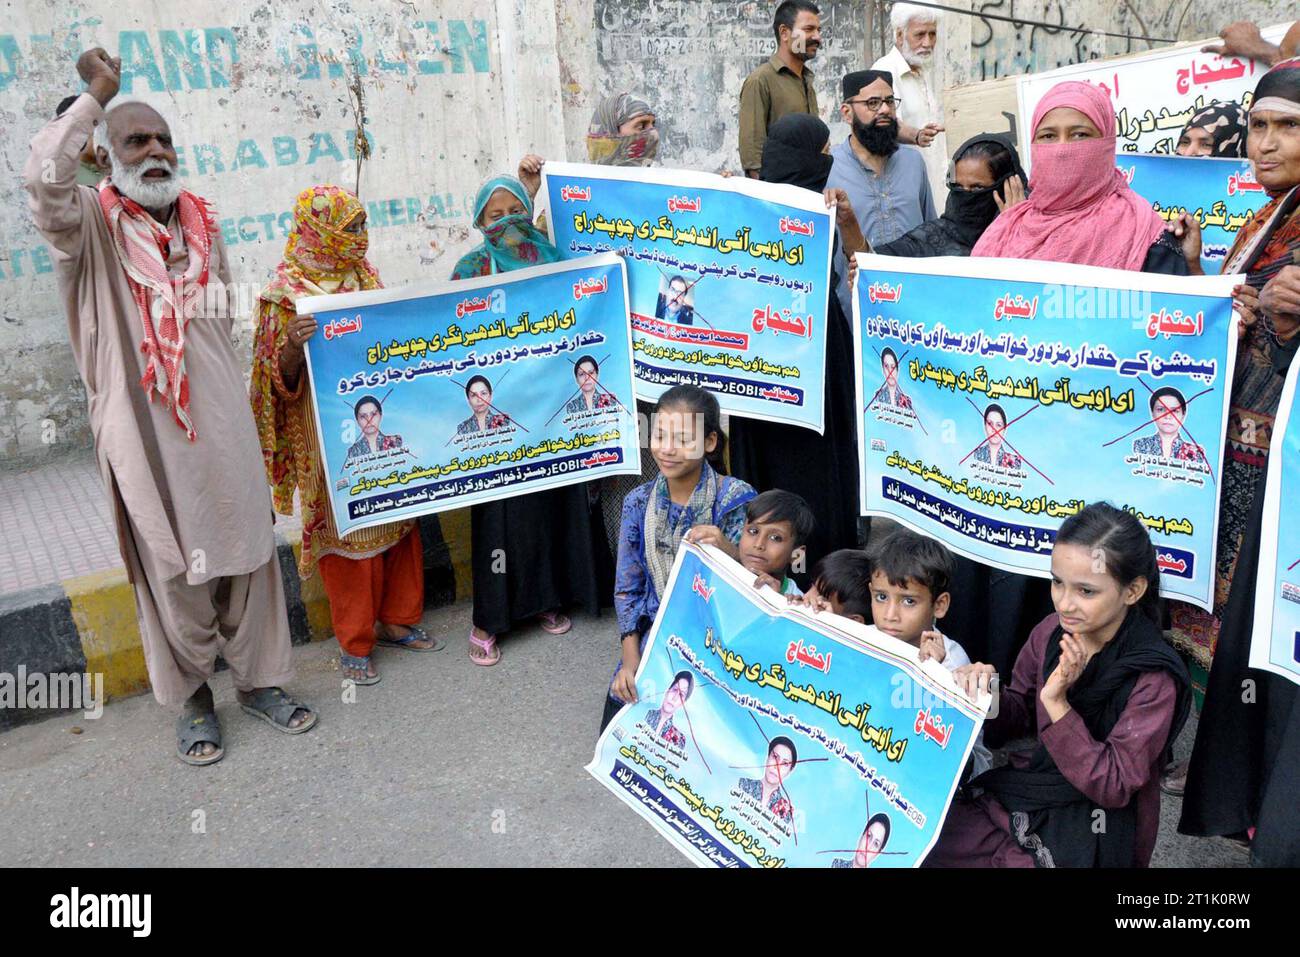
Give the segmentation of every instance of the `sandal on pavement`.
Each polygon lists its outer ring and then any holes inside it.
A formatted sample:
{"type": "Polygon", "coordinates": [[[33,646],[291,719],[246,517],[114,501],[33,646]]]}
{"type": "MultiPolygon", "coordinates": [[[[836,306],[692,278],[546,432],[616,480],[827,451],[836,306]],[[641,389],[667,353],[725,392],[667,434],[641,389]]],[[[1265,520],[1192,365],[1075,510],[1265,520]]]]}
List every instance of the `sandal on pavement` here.
{"type": "Polygon", "coordinates": [[[1170,767],[1162,774],[1160,781],[1160,789],[1163,793],[1177,797],[1182,797],[1185,791],[1189,766],[1189,762],[1184,761],[1170,767]]]}
{"type": "Polygon", "coordinates": [[[547,612],[538,616],[542,628],[550,634],[555,635],[561,635],[566,633],[572,628],[572,621],[568,616],[558,612],[547,612]]]}
{"type": "Polygon", "coordinates": [[[257,689],[251,693],[240,692],[238,696],[242,710],[251,715],[267,722],[278,730],[288,734],[302,734],[314,727],[319,719],[315,712],[293,699],[279,687],[257,689]],[[290,727],[289,723],[298,709],[307,712],[308,717],[297,727],[290,727]]]}
{"type": "Polygon", "coordinates": [[[345,676],[344,680],[352,681],[355,685],[364,686],[374,685],[380,682],[381,678],[378,674],[370,675],[371,656],[352,656],[341,652],[339,656],[340,668],[360,672],[363,677],[359,678],[350,678],[345,676]]]}
{"type": "Polygon", "coordinates": [[[501,659],[501,652],[496,646],[496,635],[491,635],[486,639],[478,639],[471,630],[469,639],[471,645],[479,648],[484,652],[484,656],[477,656],[471,653],[470,658],[473,664],[486,667],[496,665],[501,659]]]}
{"type": "Polygon", "coordinates": [[[214,710],[199,711],[188,707],[179,716],[176,727],[177,737],[177,755],[182,762],[195,766],[204,766],[216,763],[224,757],[220,727],[214,710]],[[209,743],[216,746],[216,751],[209,755],[197,755],[189,753],[196,744],[209,743]]]}
{"type": "Polygon", "coordinates": [[[409,634],[400,638],[396,638],[389,636],[382,636],[377,639],[377,644],[387,647],[399,648],[417,652],[432,652],[440,650],[445,646],[445,641],[432,637],[420,627],[412,625],[403,627],[409,627],[409,634]],[[429,641],[433,643],[427,647],[413,647],[414,643],[419,641],[429,641]]]}

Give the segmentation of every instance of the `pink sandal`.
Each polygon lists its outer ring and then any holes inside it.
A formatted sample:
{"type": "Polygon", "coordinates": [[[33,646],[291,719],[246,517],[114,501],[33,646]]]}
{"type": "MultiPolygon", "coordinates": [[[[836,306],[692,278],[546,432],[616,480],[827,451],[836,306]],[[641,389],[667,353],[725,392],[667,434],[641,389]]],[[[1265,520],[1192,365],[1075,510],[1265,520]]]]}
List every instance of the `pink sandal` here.
{"type": "Polygon", "coordinates": [[[486,656],[476,656],[471,653],[469,657],[473,664],[486,667],[495,665],[501,660],[501,654],[496,645],[496,635],[491,635],[486,639],[478,639],[471,630],[469,637],[470,644],[479,648],[484,652],[486,656]]]}
{"type": "Polygon", "coordinates": [[[543,630],[553,635],[562,635],[571,630],[572,622],[568,616],[558,612],[548,612],[539,615],[539,621],[543,630]]]}

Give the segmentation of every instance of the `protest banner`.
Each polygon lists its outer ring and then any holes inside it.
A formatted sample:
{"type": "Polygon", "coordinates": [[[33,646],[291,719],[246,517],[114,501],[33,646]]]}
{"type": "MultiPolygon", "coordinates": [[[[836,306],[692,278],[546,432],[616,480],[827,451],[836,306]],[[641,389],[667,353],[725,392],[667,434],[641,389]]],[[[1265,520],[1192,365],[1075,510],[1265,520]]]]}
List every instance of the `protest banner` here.
{"type": "MultiPolygon", "coordinates": [[[[1053,85],[1066,80],[1080,80],[1102,85],[1109,93],[1115,106],[1119,152],[1173,154],[1181,130],[1196,111],[1212,102],[1236,101],[1247,109],[1255,86],[1269,66],[1245,57],[1224,57],[1200,51],[1202,46],[1221,41],[1217,39],[1153,51],[1115,61],[1103,60],[1076,64],[1049,71],[1018,77],[1019,136],[1025,168],[1029,169],[1031,157],[1027,146],[1033,139],[1029,126],[1037,103],[1053,85]]],[[[1280,24],[1261,30],[1264,39],[1279,44],[1290,24],[1280,24]]]]}
{"type": "Polygon", "coordinates": [[[542,169],[550,236],[566,258],[609,251],[622,255],[627,265],[637,395],[651,401],[676,384],[693,384],[715,393],[724,412],[824,430],[823,390],[828,292],[834,221],[821,195],[797,187],[681,170],[641,169],[549,162],[542,169]]]}
{"type": "Polygon", "coordinates": [[[959,554],[1009,571],[1048,577],[1055,532],[1062,520],[1092,501],[1105,500],[1133,512],[1148,528],[1159,553],[1162,593],[1209,608],[1213,593],[1220,471],[1237,335],[1230,294],[1239,277],[1173,277],[1040,261],[956,258],[910,259],[860,254],[854,301],[863,514],[886,516],[941,540],[959,554]]]}
{"type": "Polygon", "coordinates": [[[306,349],[318,441],[330,491],[330,507],[340,532],[621,473],[640,474],[639,442],[631,379],[631,348],[627,329],[625,270],[618,256],[605,255],[454,282],[435,282],[298,300],[298,313],[316,315],[318,326],[306,349]]]}
{"type": "Polygon", "coordinates": [[[931,849],[979,733],[990,699],[972,703],[956,686],[947,669],[932,660],[921,665],[915,647],[848,619],[795,607],[771,589],[755,590],[753,575],[716,549],[684,543],[680,548],[636,678],[639,702],[623,707],[601,736],[588,771],[698,865],[726,867],[916,867],[931,849]]]}
{"type": "Polygon", "coordinates": [[[1300,685],[1300,524],[1283,515],[1283,503],[1295,503],[1300,492],[1300,418],[1295,405],[1300,363],[1293,362],[1289,369],[1271,439],[1261,535],[1258,575],[1256,581],[1254,625],[1249,658],[1249,667],[1274,672],[1300,685]]]}
{"type": "Polygon", "coordinates": [[[1199,158],[1137,154],[1118,154],[1117,165],[1134,191],[1152,203],[1153,207],[1167,222],[1188,211],[1202,228],[1201,266],[1208,276],[1219,273],[1238,231],[1253,219],[1256,211],[1268,202],[1268,196],[1255,178],[1251,163],[1245,159],[1199,158]]]}

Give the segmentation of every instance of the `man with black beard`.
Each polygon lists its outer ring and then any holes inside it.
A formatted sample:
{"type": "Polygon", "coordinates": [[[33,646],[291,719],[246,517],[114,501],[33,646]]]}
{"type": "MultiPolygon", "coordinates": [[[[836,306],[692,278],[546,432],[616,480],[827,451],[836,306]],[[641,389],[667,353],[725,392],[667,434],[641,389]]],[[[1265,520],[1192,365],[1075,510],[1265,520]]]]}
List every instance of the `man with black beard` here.
{"type": "Polygon", "coordinates": [[[154,696],[164,706],[183,706],[177,725],[177,757],[191,766],[213,764],[225,754],[209,682],[220,654],[228,664],[241,708],[289,735],[311,730],[318,716],[279,689],[292,675],[290,637],[260,445],[247,397],[244,368],[232,344],[233,312],[229,263],[211,204],[182,187],[169,125],[154,109],[137,102],[106,107],[119,90],[121,62],[98,48],[82,53],[76,68],[88,89],[34,137],[24,177],[33,221],[54,251],[59,291],[69,325],[72,351],[87,392],[96,456],[115,518],[122,557],[135,594],[143,651],[154,696]],[[93,130],[97,164],[111,174],[94,188],[76,184],[80,155],[93,130]]]}
{"type": "Polygon", "coordinates": [[[834,161],[826,187],[844,189],[848,195],[864,235],[872,248],[890,242],[937,215],[923,157],[916,147],[898,145],[899,126],[891,74],[875,69],[850,72],[843,80],[841,114],[852,130],[850,137],[830,152],[834,161]]]}

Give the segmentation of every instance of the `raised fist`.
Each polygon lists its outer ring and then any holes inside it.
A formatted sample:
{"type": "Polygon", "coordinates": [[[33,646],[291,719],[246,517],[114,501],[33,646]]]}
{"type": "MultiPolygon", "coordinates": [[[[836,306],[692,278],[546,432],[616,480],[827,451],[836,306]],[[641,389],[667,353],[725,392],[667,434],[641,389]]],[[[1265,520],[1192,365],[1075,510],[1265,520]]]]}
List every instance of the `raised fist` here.
{"type": "Polygon", "coordinates": [[[103,106],[116,95],[120,87],[120,75],[121,63],[120,58],[110,58],[105,50],[97,47],[83,52],[77,62],[77,70],[79,75],[99,102],[103,106]]]}

